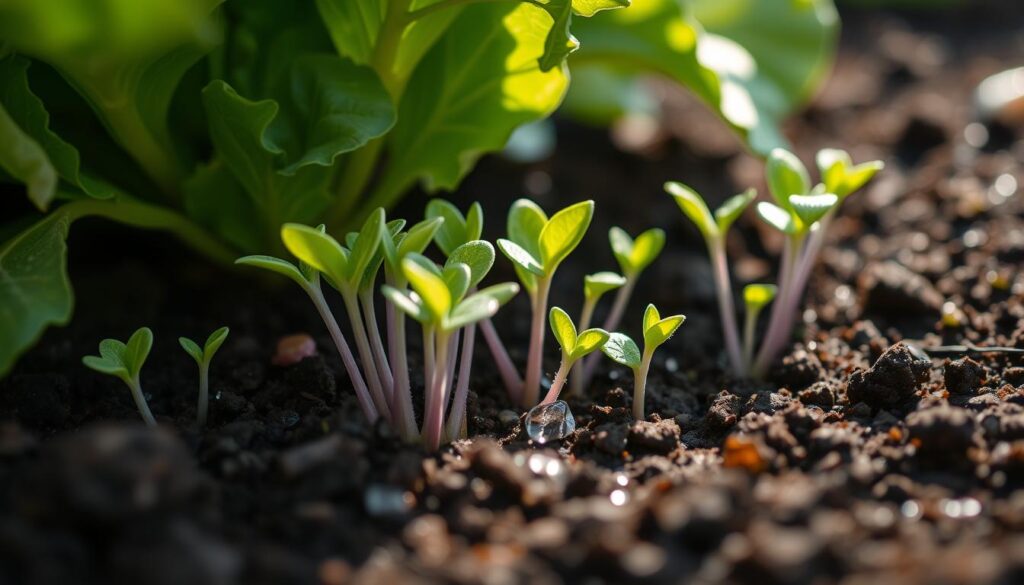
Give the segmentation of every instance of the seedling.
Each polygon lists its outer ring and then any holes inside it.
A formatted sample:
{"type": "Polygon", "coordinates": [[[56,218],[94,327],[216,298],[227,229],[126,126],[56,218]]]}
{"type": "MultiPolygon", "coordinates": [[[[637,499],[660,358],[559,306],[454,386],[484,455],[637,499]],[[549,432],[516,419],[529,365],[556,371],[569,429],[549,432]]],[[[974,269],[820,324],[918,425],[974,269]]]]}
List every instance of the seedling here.
{"type": "MultiPolygon", "coordinates": [[[[483,213],[479,203],[473,202],[465,216],[454,204],[442,199],[433,199],[427,204],[426,213],[427,218],[435,217],[444,219],[444,227],[438,231],[434,238],[437,245],[448,258],[458,246],[467,242],[480,239],[483,228],[483,213]]],[[[485,340],[494,359],[506,390],[513,399],[521,392],[523,381],[496,329],[489,318],[478,323],[485,340]]]]}
{"type": "Polygon", "coordinates": [[[746,367],[742,358],[742,354],[736,322],[726,249],[726,238],[729,228],[756,197],[756,191],[750,189],[729,199],[712,214],[702,197],[690,188],[678,182],[665,183],[665,190],[674,197],[681,210],[696,226],[705,240],[713,270],[713,276],[718,297],[719,312],[728,356],[733,371],[740,375],[745,375],[746,367]]]}
{"type": "MultiPolygon", "coordinates": [[[[601,272],[584,276],[584,301],[579,322],[580,329],[589,328],[598,302],[606,293],[616,289],[621,289],[627,283],[627,279],[622,275],[611,272],[601,272]]],[[[586,365],[590,363],[596,356],[592,355],[586,359],[577,363],[573,368],[571,379],[571,392],[576,395],[580,394],[584,386],[584,381],[586,365]]]]}
{"type": "Polygon", "coordinates": [[[149,408],[141,387],[140,372],[150,352],[153,342],[153,333],[147,326],[135,331],[126,343],[113,339],[105,339],[99,343],[99,356],[84,356],[83,361],[84,365],[98,372],[118,377],[129,387],[136,406],[146,424],[155,427],[156,422],[149,408]]]}
{"type": "Polygon", "coordinates": [[[614,361],[631,369],[634,374],[634,387],[633,416],[638,420],[644,420],[644,407],[646,382],[652,358],[656,349],[667,341],[678,329],[687,318],[683,315],[676,315],[662,318],[654,305],[649,303],[644,315],[643,326],[644,350],[642,354],[635,342],[625,334],[613,332],[602,348],[603,353],[614,361]]]}
{"type": "Polygon", "coordinates": [[[796,156],[782,149],[775,149],[770,154],[766,167],[766,178],[775,203],[761,202],[756,206],[757,216],[785,236],[777,288],[750,288],[744,348],[740,349],[734,313],[724,242],[727,228],[755,197],[752,191],[733,197],[712,215],[700,195],[679,183],[666,183],[666,190],[673,195],[683,211],[699,228],[707,243],[713,266],[724,334],[731,366],[738,376],[750,373],[759,378],[764,376],[790,336],[800,300],[832,219],[844,199],[867,183],[883,166],[879,160],[853,166],[848,154],[841,150],[827,149],[818,152],[816,159],[823,182],[812,187],[808,172],[796,156]],[[753,356],[753,337],[757,314],[774,297],[774,302],[766,332],[757,355],[753,356]]]}
{"type": "MultiPolygon", "coordinates": [[[[442,269],[426,257],[413,253],[402,260],[402,271],[414,291],[410,293],[385,285],[382,289],[383,294],[397,307],[421,323],[423,327],[426,392],[422,439],[429,449],[436,450],[441,443],[444,418],[449,397],[449,341],[453,333],[466,326],[494,315],[500,306],[512,298],[519,290],[518,284],[510,283],[496,285],[466,296],[474,277],[472,266],[462,262],[451,262],[442,269]]],[[[448,422],[449,438],[461,428],[464,405],[455,405],[453,410],[460,413],[448,422]]]]}
{"type": "Polygon", "coordinates": [[[743,343],[743,360],[745,364],[750,364],[753,359],[756,329],[758,318],[763,308],[773,301],[778,291],[777,286],[769,284],[751,284],[744,287],[743,296],[746,309],[743,343]]]}
{"type": "Polygon", "coordinates": [[[557,307],[553,307],[550,312],[549,319],[551,329],[562,350],[561,363],[549,390],[541,404],[550,404],[557,400],[569,373],[575,363],[585,356],[599,350],[609,338],[609,333],[603,329],[595,328],[587,329],[578,333],[576,328],[568,314],[563,310],[557,307]]]}
{"type": "Polygon", "coordinates": [[[590,224],[593,215],[594,201],[585,201],[566,207],[549,218],[535,203],[525,199],[520,199],[513,203],[508,216],[508,239],[498,239],[498,247],[512,262],[520,280],[530,297],[532,309],[531,331],[526,372],[522,389],[518,396],[522,405],[528,407],[535,405],[539,396],[542,362],[542,353],[545,330],[544,323],[552,279],[559,265],[579,244],[590,224]]]}
{"type": "Polygon", "coordinates": [[[199,370],[199,394],[197,408],[197,422],[200,428],[205,426],[208,414],[209,378],[209,366],[214,356],[229,335],[229,328],[221,327],[212,333],[207,339],[202,348],[194,341],[185,337],[179,337],[179,344],[197,363],[199,370]]]}
{"type": "MultiPolygon", "coordinates": [[[[612,307],[603,326],[605,330],[614,331],[618,328],[639,276],[657,257],[663,249],[665,241],[665,233],[661,229],[653,228],[641,233],[635,240],[620,228],[614,227],[609,230],[609,239],[612,250],[626,281],[618,291],[612,307]]],[[[594,354],[584,360],[583,376],[573,376],[573,392],[580,392],[590,381],[596,368],[598,355],[594,354]]]]}

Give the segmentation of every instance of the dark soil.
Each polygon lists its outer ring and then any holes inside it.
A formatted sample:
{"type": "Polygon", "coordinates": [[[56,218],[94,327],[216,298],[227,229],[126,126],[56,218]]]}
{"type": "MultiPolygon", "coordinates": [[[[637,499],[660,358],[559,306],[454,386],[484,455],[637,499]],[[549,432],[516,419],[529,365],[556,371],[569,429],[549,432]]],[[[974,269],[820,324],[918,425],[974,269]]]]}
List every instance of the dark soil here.
{"type": "MultiPolygon", "coordinates": [[[[971,147],[964,138],[976,82],[1024,56],[1019,7],[1009,3],[906,16],[847,13],[843,52],[829,86],[788,130],[805,162],[822,146],[846,147],[856,159],[882,158],[888,166],[869,188],[847,201],[810,288],[799,337],[765,384],[733,379],[725,372],[710,274],[700,239],[660,188],[665,179],[683,179],[717,201],[751,184],[763,191],[762,167],[686,96],[666,94],[668,119],[661,135],[633,155],[614,149],[604,132],[559,122],[560,149],[550,161],[524,167],[495,158],[484,160],[455,197],[460,204],[481,197],[487,212],[486,238],[499,237],[510,200],[526,193],[549,210],[587,196],[597,200],[597,218],[584,246],[562,269],[553,301],[577,309],[583,273],[615,267],[603,235],[613,223],[634,233],[656,224],[669,232],[667,250],[643,278],[626,323],[633,330],[647,301],[689,317],[682,331],[658,353],[648,387],[646,422],[630,418],[631,380],[624,370],[604,366],[585,396],[570,399],[579,427],[568,439],[541,449],[528,441],[482,346],[478,349],[468,415],[470,438],[432,455],[402,444],[389,428],[364,423],[341,364],[313,310],[299,290],[204,264],[167,239],[85,222],[72,237],[71,267],[79,305],[71,327],[52,330],[0,385],[0,584],[145,583],[163,584],[520,583],[866,583],[1021,583],[1024,571],[1024,359],[995,353],[929,359],[914,348],[961,342],[1024,348],[1024,207],[1018,186],[1024,179],[1024,128],[986,121],[988,141],[971,147]],[[125,387],[78,364],[102,337],[125,337],[140,325],[152,325],[158,340],[142,379],[161,428],[143,428],[125,387]],[[222,324],[233,332],[213,364],[211,418],[207,429],[194,428],[196,373],[176,336],[202,337],[222,324]],[[297,332],[312,333],[323,353],[286,368],[270,365],[277,338],[297,332]],[[133,242],[125,255],[104,253],[125,242],[133,242]]],[[[772,275],[779,242],[747,215],[730,245],[738,282],[762,281],[772,275]]],[[[498,316],[499,330],[524,362],[526,301],[519,299],[498,316]]],[[[419,216],[424,199],[411,196],[397,215],[419,216]]],[[[494,279],[512,277],[501,261],[494,279]]]]}

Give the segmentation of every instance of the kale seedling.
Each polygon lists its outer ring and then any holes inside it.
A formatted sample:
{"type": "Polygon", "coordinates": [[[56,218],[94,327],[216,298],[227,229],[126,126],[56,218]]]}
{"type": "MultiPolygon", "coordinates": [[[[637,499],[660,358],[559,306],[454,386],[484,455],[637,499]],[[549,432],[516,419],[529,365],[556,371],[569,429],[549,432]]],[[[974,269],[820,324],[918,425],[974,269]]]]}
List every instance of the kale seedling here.
{"type": "Polygon", "coordinates": [[[593,215],[594,203],[588,200],[562,209],[550,218],[535,203],[521,198],[512,204],[507,221],[508,239],[498,239],[498,247],[513,263],[517,275],[530,297],[532,309],[531,331],[526,373],[522,390],[517,396],[524,407],[531,407],[536,404],[539,396],[545,328],[545,318],[552,279],[559,265],[579,244],[590,224],[593,215]]]}
{"type": "Polygon", "coordinates": [[[84,356],[83,361],[84,365],[98,372],[118,377],[129,387],[137,408],[146,424],[155,427],[156,422],[149,408],[141,387],[140,372],[150,352],[153,342],[153,333],[147,326],[135,331],[126,343],[113,339],[105,339],[99,343],[99,356],[84,356]]]}
{"type": "Polygon", "coordinates": [[[550,312],[549,319],[551,329],[561,348],[561,363],[549,390],[541,404],[550,404],[557,400],[569,373],[575,363],[582,358],[600,349],[609,338],[609,333],[603,329],[595,328],[587,329],[578,333],[576,328],[568,314],[559,307],[553,307],[550,312]]]}
{"type": "MultiPolygon", "coordinates": [[[[662,229],[652,228],[642,233],[634,239],[621,228],[614,227],[609,230],[609,239],[612,250],[626,281],[618,291],[612,307],[603,326],[605,330],[614,331],[618,328],[639,276],[657,257],[663,249],[665,241],[665,233],[662,229]]],[[[594,354],[584,360],[583,376],[575,376],[572,383],[574,392],[581,392],[583,387],[589,384],[596,368],[598,355],[594,354]]]]}
{"type": "Polygon", "coordinates": [[[683,213],[693,222],[704,237],[713,269],[713,275],[717,294],[720,315],[727,352],[732,369],[739,375],[745,375],[746,367],[743,361],[736,320],[726,250],[726,238],[729,228],[755,198],[756,192],[752,189],[730,198],[712,214],[701,196],[687,186],[677,182],[670,182],[665,184],[666,191],[673,196],[683,213]]]}
{"type": "Polygon", "coordinates": [[[199,370],[199,394],[197,408],[197,422],[200,427],[205,426],[208,414],[209,378],[209,366],[214,356],[229,335],[229,328],[221,327],[212,333],[207,339],[202,348],[194,341],[185,337],[179,337],[179,344],[197,363],[199,370]]]}
{"type": "MultiPolygon", "coordinates": [[[[445,223],[435,236],[435,241],[447,258],[457,247],[467,242],[480,239],[483,228],[483,212],[479,203],[473,202],[465,216],[454,204],[442,199],[432,199],[427,206],[425,216],[443,218],[445,223]]],[[[485,340],[498,368],[499,373],[508,393],[514,399],[521,390],[523,382],[507,350],[491,320],[486,318],[478,323],[485,340]]]]}
{"type": "Polygon", "coordinates": [[[683,315],[676,315],[662,318],[654,305],[649,303],[644,315],[643,328],[644,350],[642,354],[634,341],[626,335],[618,332],[612,334],[602,348],[603,353],[614,361],[631,369],[634,374],[633,416],[638,420],[644,420],[644,407],[646,382],[652,358],[656,349],[667,341],[678,329],[687,318],[683,315]]]}
{"type": "MultiPolygon", "coordinates": [[[[627,279],[619,274],[606,271],[584,276],[584,302],[579,321],[579,328],[584,329],[589,328],[598,302],[606,293],[616,289],[621,289],[627,283],[627,279]]],[[[572,394],[579,395],[583,390],[586,365],[593,361],[595,357],[593,354],[587,358],[575,364],[570,381],[570,389],[572,394]]]]}
{"type": "MultiPolygon", "coordinates": [[[[386,284],[382,289],[383,294],[397,307],[421,323],[423,330],[426,393],[422,437],[428,449],[435,450],[441,445],[446,407],[450,397],[449,353],[451,336],[462,328],[494,315],[500,306],[512,298],[520,288],[514,283],[506,283],[489,287],[467,296],[474,279],[474,270],[471,265],[460,261],[449,262],[443,269],[424,256],[412,253],[402,261],[402,270],[414,292],[401,291],[386,284]]],[[[457,393],[447,428],[449,440],[457,437],[462,425],[465,397],[457,393]]],[[[485,264],[483,256],[478,257],[480,246],[475,251],[467,253],[473,263],[485,264]]]]}

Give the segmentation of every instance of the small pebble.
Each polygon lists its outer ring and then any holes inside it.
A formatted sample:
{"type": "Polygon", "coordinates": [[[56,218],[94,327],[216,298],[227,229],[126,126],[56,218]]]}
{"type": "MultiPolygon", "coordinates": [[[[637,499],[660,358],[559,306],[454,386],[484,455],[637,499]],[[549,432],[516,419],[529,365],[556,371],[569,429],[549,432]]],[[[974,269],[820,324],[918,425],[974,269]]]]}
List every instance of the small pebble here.
{"type": "Polygon", "coordinates": [[[273,365],[280,366],[288,366],[296,364],[308,357],[316,355],[317,351],[316,343],[310,335],[303,333],[283,337],[279,339],[277,346],[276,352],[271,361],[273,365]]]}

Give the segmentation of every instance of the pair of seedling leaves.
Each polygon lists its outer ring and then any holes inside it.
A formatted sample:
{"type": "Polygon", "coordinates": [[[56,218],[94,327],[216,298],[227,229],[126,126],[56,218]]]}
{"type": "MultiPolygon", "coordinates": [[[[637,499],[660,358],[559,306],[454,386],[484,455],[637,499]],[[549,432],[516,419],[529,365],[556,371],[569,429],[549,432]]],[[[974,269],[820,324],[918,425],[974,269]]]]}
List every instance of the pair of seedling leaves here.
{"type": "Polygon", "coordinates": [[[612,227],[608,233],[613,253],[621,269],[621,274],[605,271],[589,274],[584,277],[584,296],[586,302],[595,302],[606,293],[624,286],[629,279],[636,278],[660,253],[665,243],[665,235],[663,230],[656,228],[650,229],[640,234],[635,240],[619,227],[612,227]]]}
{"type": "MultiPolygon", "coordinates": [[[[90,368],[99,372],[116,376],[128,383],[137,382],[142,367],[151,351],[153,342],[153,334],[150,328],[144,327],[139,329],[128,339],[127,343],[114,339],[104,339],[99,345],[99,356],[87,356],[83,358],[83,363],[90,368]]],[[[196,362],[200,367],[207,366],[226,339],[229,333],[228,327],[221,327],[212,333],[201,348],[195,341],[185,337],[179,337],[179,344],[196,362]]]]}
{"type": "Polygon", "coordinates": [[[612,360],[631,369],[635,372],[641,367],[645,358],[649,358],[657,348],[669,340],[684,322],[686,318],[682,315],[667,316],[663,318],[653,304],[649,304],[644,314],[643,325],[644,353],[628,335],[616,332],[610,334],[607,342],[603,344],[602,351],[612,360]]]}
{"type": "MultiPolygon", "coordinates": [[[[812,188],[808,172],[797,156],[783,149],[774,149],[770,154],[766,167],[769,189],[776,203],[759,202],[756,208],[758,216],[770,226],[789,236],[802,236],[807,234],[815,223],[823,218],[849,195],[867,183],[884,165],[878,160],[854,165],[848,153],[837,149],[826,149],[818,152],[816,158],[822,181],[812,188]]],[[[670,182],[664,185],[682,210],[698,228],[709,244],[716,244],[722,241],[730,226],[756,197],[756,191],[750,189],[729,199],[712,214],[701,196],[687,186],[677,182],[670,182]]]]}
{"type": "Polygon", "coordinates": [[[550,279],[562,261],[579,245],[593,218],[594,202],[590,200],[571,205],[554,214],[550,219],[538,205],[526,199],[521,199],[514,202],[510,209],[507,220],[508,239],[498,239],[498,247],[511,261],[520,280],[531,296],[537,291],[538,279],[550,279]]]}

